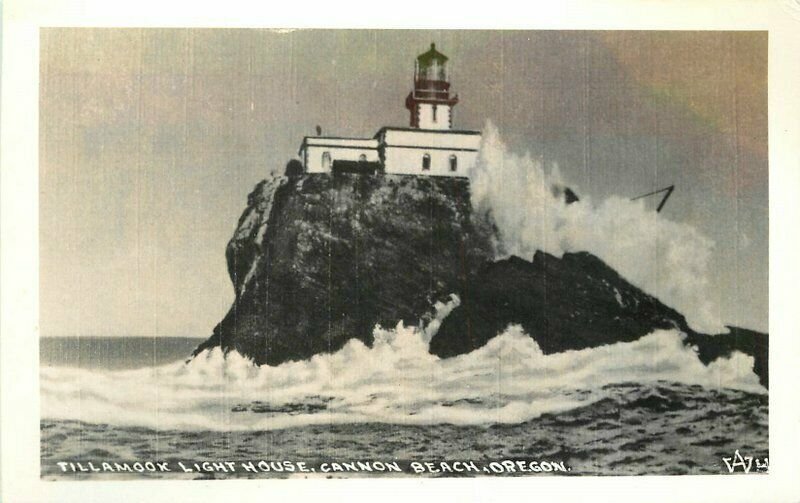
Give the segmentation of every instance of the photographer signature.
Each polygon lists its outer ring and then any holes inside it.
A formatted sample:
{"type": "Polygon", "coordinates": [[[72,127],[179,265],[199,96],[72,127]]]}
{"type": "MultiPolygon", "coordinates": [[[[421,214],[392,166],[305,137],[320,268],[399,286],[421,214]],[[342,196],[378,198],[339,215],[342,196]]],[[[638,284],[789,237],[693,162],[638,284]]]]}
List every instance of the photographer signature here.
{"type": "Polygon", "coordinates": [[[722,459],[728,469],[729,473],[733,473],[739,469],[745,473],[750,473],[751,471],[760,472],[768,472],[769,461],[768,457],[760,458],[755,458],[751,456],[742,456],[738,449],[737,449],[732,457],[724,457],[722,459]]]}

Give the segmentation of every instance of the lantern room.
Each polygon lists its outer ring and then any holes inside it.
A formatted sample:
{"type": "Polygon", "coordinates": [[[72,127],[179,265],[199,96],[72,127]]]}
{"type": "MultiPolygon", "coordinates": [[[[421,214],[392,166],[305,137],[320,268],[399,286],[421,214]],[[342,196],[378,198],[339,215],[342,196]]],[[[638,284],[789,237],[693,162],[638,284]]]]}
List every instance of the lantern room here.
{"type": "Polygon", "coordinates": [[[432,43],[428,51],[418,56],[415,62],[414,79],[414,87],[406,100],[406,107],[410,113],[410,126],[413,128],[439,130],[452,129],[452,109],[458,101],[458,95],[450,95],[450,85],[447,67],[448,57],[436,50],[435,44],[432,43]]]}

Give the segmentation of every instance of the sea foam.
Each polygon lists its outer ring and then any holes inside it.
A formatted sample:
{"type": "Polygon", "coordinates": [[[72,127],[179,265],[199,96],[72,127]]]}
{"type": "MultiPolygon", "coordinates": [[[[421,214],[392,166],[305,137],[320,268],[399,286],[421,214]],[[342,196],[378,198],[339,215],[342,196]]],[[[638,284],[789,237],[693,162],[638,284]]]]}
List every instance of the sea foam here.
{"type": "Polygon", "coordinates": [[[235,352],[225,355],[218,349],[206,351],[191,361],[127,371],[114,371],[45,367],[41,371],[42,409],[43,418],[168,429],[207,430],[261,430],[320,424],[367,422],[406,424],[482,424],[519,423],[541,416],[587,405],[606,397],[605,385],[630,382],[649,383],[664,381],[766,393],[753,370],[753,357],[737,353],[703,366],[693,349],[684,345],[681,332],[658,330],[636,341],[547,355],[519,326],[511,326],[477,351],[444,360],[428,353],[428,342],[438,320],[457,303],[455,299],[439,306],[437,319],[426,327],[375,328],[372,348],[354,338],[336,353],[317,355],[308,360],[259,367],[235,352]],[[253,412],[259,407],[267,413],[253,412]]]}

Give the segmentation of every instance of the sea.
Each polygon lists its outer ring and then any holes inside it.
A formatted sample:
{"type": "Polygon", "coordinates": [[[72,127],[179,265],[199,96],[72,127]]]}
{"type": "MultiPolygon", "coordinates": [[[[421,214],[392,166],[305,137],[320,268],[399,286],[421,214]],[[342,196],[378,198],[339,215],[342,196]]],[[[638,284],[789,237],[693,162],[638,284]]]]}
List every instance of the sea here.
{"type": "MultiPolygon", "coordinates": [[[[427,344],[436,329],[436,320],[428,327],[375,328],[371,347],[355,339],[338,351],[276,366],[258,366],[235,352],[207,351],[190,360],[190,353],[202,339],[186,338],[89,337],[41,338],[41,478],[48,480],[167,478],[187,479],[291,477],[655,475],[761,473],[768,471],[768,393],[752,370],[753,358],[738,352],[704,366],[676,330],[658,330],[636,341],[544,355],[534,340],[514,324],[483,347],[455,358],[441,359],[428,353],[427,344]],[[138,462],[163,463],[170,471],[116,470],[138,462]],[[473,463],[477,471],[442,470],[442,463],[452,468],[454,463],[473,463]],[[242,470],[243,463],[260,464],[262,469],[242,470]],[[566,470],[535,470],[531,467],[562,467],[566,470]],[[737,466],[734,458],[757,460],[737,466]],[[394,462],[400,471],[379,469],[394,462]],[[413,465],[433,468],[416,474],[413,465]],[[332,471],[331,466],[364,468],[332,471]]],[[[439,306],[441,319],[452,306],[439,306]]]]}

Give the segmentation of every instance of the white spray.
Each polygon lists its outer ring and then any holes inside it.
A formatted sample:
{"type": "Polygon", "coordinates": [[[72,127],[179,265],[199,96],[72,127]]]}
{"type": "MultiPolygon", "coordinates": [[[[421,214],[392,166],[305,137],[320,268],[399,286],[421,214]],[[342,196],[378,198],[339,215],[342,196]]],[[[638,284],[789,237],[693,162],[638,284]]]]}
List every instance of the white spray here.
{"type": "Polygon", "coordinates": [[[567,185],[557,170],[547,174],[542,166],[529,155],[512,154],[503,143],[495,126],[487,122],[478,161],[470,173],[473,203],[478,211],[490,212],[499,227],[501,238],[500,255],[515,255],[530,260],[536,250],[541,250],[560,257],[564,252],[587,251],[602,259],[629,281],[685,315],[690,326],[700,332],[717,333],[726,331],[709,301],[708,288],[709,262],[714,243],[689,225],[670,221],[654,211],[646,209],[642,201],[633,201],[620,197],[612,197],[595,206],[583,193],[579,203],[568,205],[551,190],[554,185],[567,185]]]}

